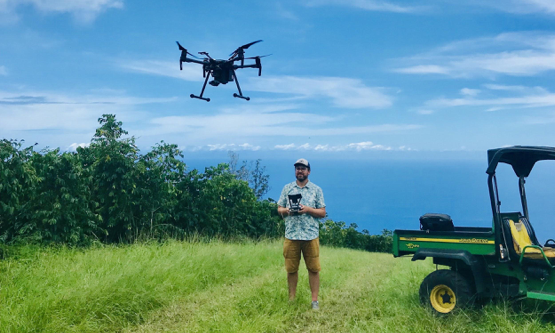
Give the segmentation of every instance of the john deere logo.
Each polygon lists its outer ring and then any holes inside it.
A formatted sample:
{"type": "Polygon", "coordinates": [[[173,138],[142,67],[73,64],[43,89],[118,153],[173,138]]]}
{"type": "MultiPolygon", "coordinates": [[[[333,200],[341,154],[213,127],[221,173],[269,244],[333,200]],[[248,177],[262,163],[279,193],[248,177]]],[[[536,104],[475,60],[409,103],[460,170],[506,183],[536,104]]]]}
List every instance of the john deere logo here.
{"type": "Polygon", "coordinates": [[[489,241],[486,239],[478,239],[474,238],[472,239],[461,239],[460,238],[459,243],[472,243],[487,244],[489,241]]]}
{"type": "Polygon", "coordinates": [[[406,244],[407,248],[412,249],[421,247],[419,246],[421,245],[411,243],[407,243],[409,244],[406,244]]]}

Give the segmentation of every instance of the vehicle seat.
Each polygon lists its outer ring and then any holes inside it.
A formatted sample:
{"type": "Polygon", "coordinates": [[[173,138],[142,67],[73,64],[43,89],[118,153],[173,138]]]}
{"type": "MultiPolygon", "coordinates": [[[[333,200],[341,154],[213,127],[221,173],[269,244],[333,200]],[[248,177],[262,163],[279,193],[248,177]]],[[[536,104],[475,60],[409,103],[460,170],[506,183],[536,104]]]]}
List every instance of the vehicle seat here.
{"type": "MultiPolygon", "coordinates": [[[[507,220],[510,229],[513,242],[514,249],[516,253],[520,256],[524,247],[530,245],[534,245],[541,246],[537,241],[534,236],[531,237],[528,229],[532,226],[526,225],[528,221],[522,218],[516,223],[511,219],[507,220]],[[536,241],[532,242],[532,238],[536,241]]],[[[528,259],[540,260],[544,260],[543,256],[540,250],[536,248],[527,248],[524,257],[528,259]]],[[[555,262],[555,249],[550,247],[542,247],[542,248],[546,256],[552,263],[555,262]]]]}

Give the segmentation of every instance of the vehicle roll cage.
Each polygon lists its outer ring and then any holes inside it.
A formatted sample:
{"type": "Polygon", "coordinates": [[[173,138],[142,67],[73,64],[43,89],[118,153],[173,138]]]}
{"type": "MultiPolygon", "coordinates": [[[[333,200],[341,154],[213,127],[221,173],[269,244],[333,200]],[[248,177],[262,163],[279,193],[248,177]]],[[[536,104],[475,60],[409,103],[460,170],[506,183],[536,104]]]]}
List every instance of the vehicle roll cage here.
{"type": "MultiPolygon", "coordinates": [[[[488,167],[486,171],[488,175],[488,185],[491,205],[493,216],[493,227],[495,234],[496,244],[504,244],[502,240],[504,239],[501,211],[500,210],[501,202],[500,202],[495,172],[499,163],[505,163],[511,165],[516,175],[519,179],[519,191],[523,211],[522,213],[525,218],[529,220],[529,216],[525,188],[525,178],[528,177],[536,162],[544,160],[555,160],[555,148],[550,147],[532,146],[514,146],[512,147],[500,148],[488,150],[488,167]]],[[[496,254],[500,259],[500,247],[496,246],[496,254]]]]}

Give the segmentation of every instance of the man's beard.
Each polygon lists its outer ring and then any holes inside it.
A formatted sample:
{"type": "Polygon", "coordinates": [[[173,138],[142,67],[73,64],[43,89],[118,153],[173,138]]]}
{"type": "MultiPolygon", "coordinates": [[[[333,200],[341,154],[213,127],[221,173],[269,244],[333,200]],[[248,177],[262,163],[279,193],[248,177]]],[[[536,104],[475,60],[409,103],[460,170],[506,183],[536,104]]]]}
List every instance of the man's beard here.
{"type": "Polygon", "coordinates": [[[296,177],[298,181],[302,182],[306,180],[307,178],[308,177],[301,174],[299,175],[296,176],[296,177]]]}

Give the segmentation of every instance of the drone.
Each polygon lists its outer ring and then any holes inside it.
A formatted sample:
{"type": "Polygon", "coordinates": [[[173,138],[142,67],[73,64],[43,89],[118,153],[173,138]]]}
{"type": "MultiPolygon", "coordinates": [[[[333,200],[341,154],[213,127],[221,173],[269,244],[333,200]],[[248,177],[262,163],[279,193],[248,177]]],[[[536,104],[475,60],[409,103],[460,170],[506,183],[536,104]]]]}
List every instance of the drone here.
{"type": "Polygon", "coordinates": [[[203,100],[209,102],[210,98],[203,97],[207,83],[213,86],[217,86],[221,84],[227,84],[228,82],[235,81],[239,94],[235,93],[232,96],[250,101],[249,97],[243,95],[236,74],[236,70],[242,68],[258,68],[258,76],[261,76],[262,67],[260,59],[269,55],[249,57],[244,56],[246,49],[253,45],[263,40],[258,40],[239,47],[230,54],[230,58],[226,60],[220,59],[214,59],[206,52],[197,52],[205,57],[202,59],[192,54],[178,42],[176,42],[181,52],[180,61],[180,71],[183,67],[183,62],[202,64],[203,68],[203,77],[205,80],[199,97],[191,93],[190,97],[203,100]],[[247,59],[256,61],[254,64],[244,64],[247,59]],[[208,83],[210,77],[214,78],[208,83]],[[241,63],[236,65],[236,62],[241,63]]]}

